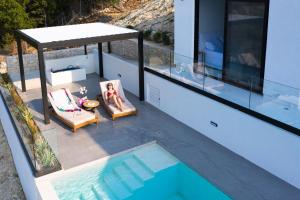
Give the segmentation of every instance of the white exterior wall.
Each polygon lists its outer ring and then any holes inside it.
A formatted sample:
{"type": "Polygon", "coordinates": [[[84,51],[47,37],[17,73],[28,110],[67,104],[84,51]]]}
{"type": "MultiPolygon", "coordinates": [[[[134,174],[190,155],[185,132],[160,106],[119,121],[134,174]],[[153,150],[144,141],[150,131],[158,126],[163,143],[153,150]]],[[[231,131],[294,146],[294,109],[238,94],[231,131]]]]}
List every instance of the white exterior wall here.
{"type": "Polygon", "coordinates": [[[27,200],[35,200],[39,199],[39,195],[35,182],[35,178],[32,173],[30,166],[24,153],[15,131],[11,122],[8,114],[6,111],[4,103],[1,97],[0,100],[0,119],[3,126],[4,131],[11,150],[16,169],[25,195],[27,200]]]}
{"type": "Polygon", "coordinates": [[[149,103],[149,96],[148,92],[149,84],[153,87],[160,89],[160,109],[166,113],[229,149],[257,165],[295,186],[300,188],[300,161],[299,157],[300,147],[300,137],[286,131],[256,118],[201,95],[146,72],[145,79],[145,87],[147,100],[149,103]],[[213,126],[209,123],[212,121],[217,123],[218,127],[213,126]]]}
{"type": "Polygon", "coordinates": [[[95,67],[95,62],[97,62],[99,58],[95,59],[95,54],[93,53],[91,53],[87,55],[81,55],[63,58],[55,59],[49,59],[45,61],[46,68],[46,72],[48,72],[53,68],[57,69],[58,68],[62,68],[66,67],[70,65],[79,66],[85,69],[87,74],[94,73],[96,68],[95,67]]]}
{"type": "Polygon", "coordinates": [[[300,0],[270,0],[270,1],[270,2],[268,32],[265,73],[265,79],[277,82],[297,88],[300,88],[300,81],[299,77],[300,71],[300,58],[299,54],[300,48],[300,27],[299,23],[300,15],[300,0]]]}
{"type": "MultiPolygon", "coordinates": [[[[115,56],[104,53],[103,52],[104,77],[109,80],[111,80],[120,79],[124,88],[137,96],[139,96],[139,85],[138,87],[139,82],[138,80],[139,78],[138,69],[137,65],[129,62],[127,62],[116,57],[115,56]]],[[[99,70],[97,66],[97,74],[99,70]]]]}
{"type": "Polygon", "coordinates": [[[194,52],[194,13],[195,1],[193,0],[174,0],[175,9],[174,24],[174,33],[175,49],[175,53],[192,58],[193,58],[194,52]]]}

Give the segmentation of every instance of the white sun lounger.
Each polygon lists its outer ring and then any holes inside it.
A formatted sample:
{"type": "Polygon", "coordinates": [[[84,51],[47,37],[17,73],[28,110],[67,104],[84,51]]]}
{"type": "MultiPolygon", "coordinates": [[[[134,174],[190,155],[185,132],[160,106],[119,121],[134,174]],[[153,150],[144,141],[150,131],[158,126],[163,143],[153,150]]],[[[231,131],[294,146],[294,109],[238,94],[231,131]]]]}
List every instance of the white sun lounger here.
{"type": "Polygon", "coordinates": [[[112,81],[108,81],[100,82],[100,86],[103,102],[104,100],[104,104],[105,108],[107,111],[111,116],[113,120],[117,118],[131,115],[135,115],[137,114],[137,110],[129,101],[126,97],[124,93],[123,88],[121,84],[120,80],[110,80],[112,81]],[[125,102],[123,104],[124,106],[123,111],[120,111],[115,105],[110,103],[105,100],[105,93],[107,90],[107,85],[108,83],[112,83],[114,87],[114,88],[120,96],[125,102]]]}
{"type": "Polygon", "coordinates": [[[99,123],[99,118],[94,114],[78,107],[76,103],[73,98],[72,94],[70,93],[69,89],[59,89],[59,90],[52,92],[48,93],[48,98],[53,109],[51,110],[54,115],[64,123],[71,128],[73,132],[82,127],[93,123],[99,123]]]}

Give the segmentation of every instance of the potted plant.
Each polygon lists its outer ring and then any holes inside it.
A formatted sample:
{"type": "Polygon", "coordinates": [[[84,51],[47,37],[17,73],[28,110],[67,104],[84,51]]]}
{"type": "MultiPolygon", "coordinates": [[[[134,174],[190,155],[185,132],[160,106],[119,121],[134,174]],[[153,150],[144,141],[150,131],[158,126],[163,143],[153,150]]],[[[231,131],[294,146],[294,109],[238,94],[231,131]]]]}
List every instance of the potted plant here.
{"type": "Polygon", "coordinates": [[[86,87],[85,86],[80,88],[80,93],[82,96],[83,97],[79,98],[78,102],[79,100],[79,105],[82,106],[84,102],[86,102],[88,100],[86,95],[88,91],[86,87]]]}

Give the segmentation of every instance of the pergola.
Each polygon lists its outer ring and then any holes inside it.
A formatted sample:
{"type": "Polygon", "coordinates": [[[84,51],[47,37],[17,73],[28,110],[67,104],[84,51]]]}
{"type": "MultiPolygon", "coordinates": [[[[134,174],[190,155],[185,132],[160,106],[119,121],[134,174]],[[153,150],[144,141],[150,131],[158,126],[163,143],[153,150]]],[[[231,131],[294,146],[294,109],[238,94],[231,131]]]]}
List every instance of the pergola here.
{"type": "Polygon", "coordinates": [[[138,31],[103,23],[88,23],[90,24],[85,24],[61,26],[41,28],[17,30],[15,34],[17,42],[19,59],[20,73],[22,88],[22,92],[26,92],[26,88],[22,50],[21,40],[25,41],[37,49],[41,86],[42,98],[43,104],[44,120],[46,124],[50,123],[47,93],[46,75],[44,55],[44,48],[61,48],[75,46],[80,46],[98,43],[99,65],[99,74],[101,78],[104,76],[103,65],[102,42],[108,42],[119,40],[123,40],[137,38],[138,40],[138,51],[139,73],[139,97],[142,102],[144,99],[144,69],[143,46],[143,33],[138,31]]]}

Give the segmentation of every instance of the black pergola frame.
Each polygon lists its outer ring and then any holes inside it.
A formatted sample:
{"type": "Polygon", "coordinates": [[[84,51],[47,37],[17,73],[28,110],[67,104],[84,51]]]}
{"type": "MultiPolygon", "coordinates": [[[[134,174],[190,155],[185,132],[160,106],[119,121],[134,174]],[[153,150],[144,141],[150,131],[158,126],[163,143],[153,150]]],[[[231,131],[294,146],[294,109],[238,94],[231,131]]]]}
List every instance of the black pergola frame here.
{"type": "Polygon", "coordinates": [[[144,101],[144,63],[143,40],[143,32],[140,31],[116,34],[112,35],[101,36],[85,38],[65,40],[63,41],[57,41],[42,43],[36,40],[28,35],[24,33],[20,30],[15,30],[15,38],[17,42],[18,53],[20,72],[21,82],[22,88],[22,92],[26,92],[25,74],[24,70],[23,53],[21,42],[22,40],[28,43],[32,46],[37,49],[39,66],[40,77],[42,97],[43,106],[44,120],[45,124],[50,124],[50,119],[48,103],[47,92],[47,84],[45,67],[44,50],[46,48],[61,48],[75,46],[84,46],[90,44],[98,44],[99,68],[99,74],[100,78],[103,78],[104,74],[102,43],[107,41],[110,52],[110,42],[113,41],[132,39],[138,39],[138,49],[139,83],[139,97],[140,101],[144,101]]]}

